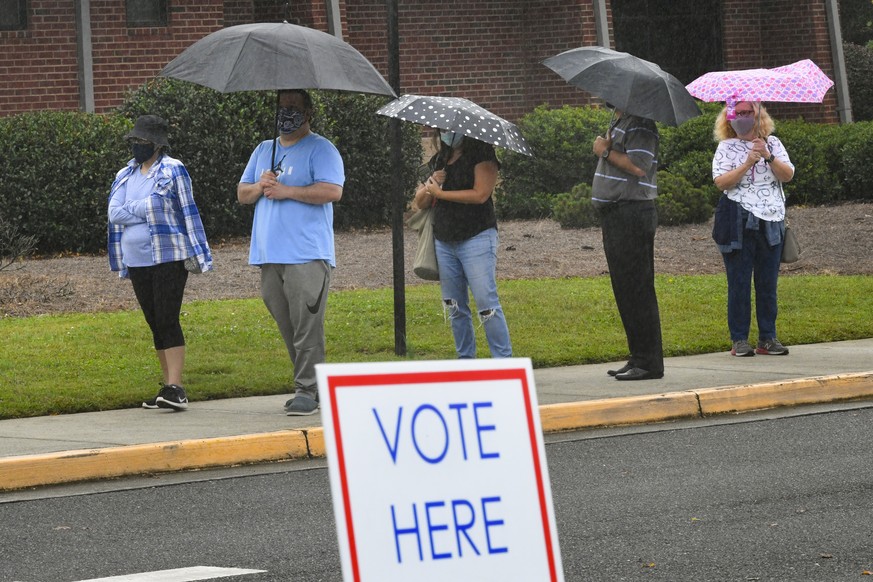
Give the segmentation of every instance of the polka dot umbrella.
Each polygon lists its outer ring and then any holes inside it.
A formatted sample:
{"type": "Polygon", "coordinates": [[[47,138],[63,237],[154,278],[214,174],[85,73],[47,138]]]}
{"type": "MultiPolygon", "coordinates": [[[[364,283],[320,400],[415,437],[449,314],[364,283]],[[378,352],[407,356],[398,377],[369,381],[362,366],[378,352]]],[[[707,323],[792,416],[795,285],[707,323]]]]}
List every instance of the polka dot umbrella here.
{"type": "Polygon", "coordinates": [[[378,110],[377,114],[444,130],[458,132],[465,136],[508,149],[532,157],[532,152],[516,125],[494,114],[469,100],[456,97],[443,97],[406,94],[390,102],[378,110]]]}

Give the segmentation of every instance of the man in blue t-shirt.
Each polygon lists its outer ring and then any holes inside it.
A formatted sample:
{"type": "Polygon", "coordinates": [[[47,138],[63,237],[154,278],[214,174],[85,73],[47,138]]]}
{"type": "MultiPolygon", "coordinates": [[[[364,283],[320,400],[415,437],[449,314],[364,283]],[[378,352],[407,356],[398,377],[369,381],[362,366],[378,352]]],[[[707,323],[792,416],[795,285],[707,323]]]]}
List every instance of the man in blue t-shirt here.
{"type": "Polygon", "coordinates": [[[290,356],[294,369],[294,397],[286,402],[285,409],[289,416],[314,414],[318,409],[315,365],[325,361],[324,315],[332,268],[336,267],[333,226],[333,203],[341,199],[345,176],[342,158],[333,143],[311,131],[312,99],[304,90],[281,90],[278,95],[279,107],[277,117],[279,137],[259,144],[252,154],[239,183],[237,193],[240,204],[255,204],[249,262],[261,269],[261,291],[264,302],[277,324],[290,356]]]}

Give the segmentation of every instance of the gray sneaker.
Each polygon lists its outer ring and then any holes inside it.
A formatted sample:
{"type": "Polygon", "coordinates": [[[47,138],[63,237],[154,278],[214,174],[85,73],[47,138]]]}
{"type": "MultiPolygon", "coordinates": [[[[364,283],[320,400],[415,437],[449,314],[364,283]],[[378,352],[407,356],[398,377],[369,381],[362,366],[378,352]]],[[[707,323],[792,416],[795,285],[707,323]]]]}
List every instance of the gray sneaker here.
{"type": "Polygon", "coordinates": [[[770,338],[763,340],[759,340],[756,347],[755,352],[762,355],[788,355],[790,351],[775,338],[770,338]]]}
{"type": "Polygon", "coordinates": [[[750,357],[755,355],[755,352],[750,345],[747,340],[741,340],[733,342],[731,351],[731,355],[739,357],[750,357]]]}
{"type": "Polygon", "coordinates": [[[315,414],[317,412],[319,405],[317,400],[302,392],[298,392],[292,399],[286,402],[285,407],[286,416],[303,416],[315,414]]]}

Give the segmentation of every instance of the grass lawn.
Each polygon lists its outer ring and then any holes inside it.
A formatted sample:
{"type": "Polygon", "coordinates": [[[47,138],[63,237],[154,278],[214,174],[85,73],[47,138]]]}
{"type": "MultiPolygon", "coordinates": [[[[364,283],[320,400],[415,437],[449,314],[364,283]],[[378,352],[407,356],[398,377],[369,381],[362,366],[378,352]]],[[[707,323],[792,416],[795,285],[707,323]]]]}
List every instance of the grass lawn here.
{"type": "MultiPolygon", "coordinates": [[[[160,373],[149,331],[139,311],[1,319],[0,331],[0,419],[132,407],[157,392],[160,373]]],[[[500,281],[500,292],[516,356],[531,358],[535,368],[622,360],[627,356],[625,340],[607,277],[548,280],[500,281]]],[[[187,344],[186,384],[191,400],[288,393],[292,379],[290,361],[274,323],[260,299],[185,303],[182,312],[187,344]]],[[[407,357],[394,355],[393,291],[389,289],[331,292],[326,322],[328,358],[332,362],[390,361],[404,359],[450,359],[455,357],[450,329],[444,318],[437,284],[406,288],[407,357]]],[[[792,276],[780,278],[779,338],[786,346],[873,337],[873,276],[792,276]]],[[[729,350],[726,316],[726,283],[723,275],[705,276],[658,276],[656,280],[661,313],[665,355],[673,356],[729,350]]],[[[480,357],[489,355],[483,332],[477,330],[480,357]]],[[[757,338],[753,323],[751,338],[757,338]]]]}

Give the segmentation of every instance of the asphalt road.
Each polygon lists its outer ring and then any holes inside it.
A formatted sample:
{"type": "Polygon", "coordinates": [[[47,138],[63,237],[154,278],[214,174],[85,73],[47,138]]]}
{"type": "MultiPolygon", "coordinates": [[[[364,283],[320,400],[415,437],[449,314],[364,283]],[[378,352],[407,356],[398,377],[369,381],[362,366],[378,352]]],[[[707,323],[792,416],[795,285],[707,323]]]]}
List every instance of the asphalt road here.
{"type": "MultiPolygon", "coordinates": [[[[654,580],[659,581],[855,581],[873,570],[873,455],[870,444],[873,407],[800,416],[742,421],[656,426],[616,432],[597,431],[553,437],[546,446],[566,581],[654,580]]],[[[44,494],[70,496],[42,497],[0,504],[0,582],[70,582],[159,570],[203,566],[259,570],[264,572],[224,577],[220,580],[247,582],[280,581],[341,581],[327,473],[322,462],[232,470],[46,490],[44,494]]]]}

